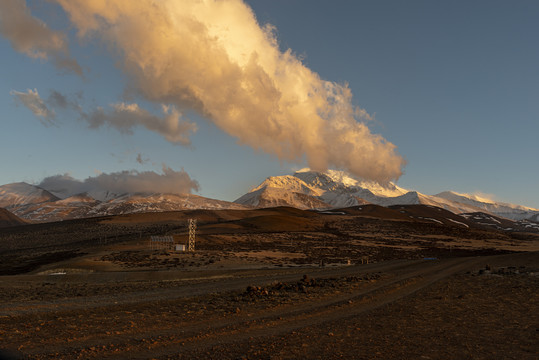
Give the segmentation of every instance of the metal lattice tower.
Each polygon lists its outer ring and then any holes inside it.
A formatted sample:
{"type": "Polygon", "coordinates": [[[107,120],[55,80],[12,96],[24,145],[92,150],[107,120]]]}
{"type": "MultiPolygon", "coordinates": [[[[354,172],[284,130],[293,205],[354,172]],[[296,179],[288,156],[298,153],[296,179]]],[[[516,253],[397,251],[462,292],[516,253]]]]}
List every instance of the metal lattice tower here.
{"type": "Polygon", "coordinates": [[[188,251],[195,251],[195,246],[196,226],[196,219],[189,219],[189,234],[188,251]]]}

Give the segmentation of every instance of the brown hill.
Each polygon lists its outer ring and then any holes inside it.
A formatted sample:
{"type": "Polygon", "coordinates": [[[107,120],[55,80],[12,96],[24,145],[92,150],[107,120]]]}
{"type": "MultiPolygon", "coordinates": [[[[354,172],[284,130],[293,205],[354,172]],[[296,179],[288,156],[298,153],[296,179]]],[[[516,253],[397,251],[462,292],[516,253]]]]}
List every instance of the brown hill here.
{"type": "Polygon", "coordinates": [[[0,208],[0,227],[3,227],[21,225],[26,224],[27,222],[21,219],[7,210],[0,208]]]}

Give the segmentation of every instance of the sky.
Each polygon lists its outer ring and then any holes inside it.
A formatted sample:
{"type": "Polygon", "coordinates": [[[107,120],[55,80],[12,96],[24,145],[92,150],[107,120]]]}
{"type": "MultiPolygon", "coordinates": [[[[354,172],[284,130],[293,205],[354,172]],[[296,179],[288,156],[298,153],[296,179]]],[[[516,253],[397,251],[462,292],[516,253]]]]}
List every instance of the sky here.
{"type": "Polygon", "coordinates": [[[134,189],[173,189],[232,202],[270,176],[288,174],[302,168],[344,170],[356,177],[385,183],[391,181],[404,188],[431,195],[448,190],[539,208],[539,1],[404,1],[232,0],[226,1],[164,0],[159,2],[119,0],[92,2],[81,0],[1,0],[0,5],[0,185],[22,181],[34,184],[56,184],[75,191],[94,186],[134,189]]]}

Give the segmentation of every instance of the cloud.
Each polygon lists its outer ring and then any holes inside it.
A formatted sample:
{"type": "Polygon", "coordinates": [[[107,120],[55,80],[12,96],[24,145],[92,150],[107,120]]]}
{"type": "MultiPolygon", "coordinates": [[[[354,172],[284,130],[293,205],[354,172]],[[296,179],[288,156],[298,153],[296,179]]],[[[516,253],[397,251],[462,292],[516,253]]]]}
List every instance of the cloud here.
{"type": "Polygon", "coordinates": [[[52,88],[46,102],[52,108],[58,108],[62,110],[74,110],[80,112],[82,111],[82,107],[76,100],[69,97],[53,89],[52,88]]]}
{"type": "Polygon", "coordinates": [[[162,106],[163,117],[159,117],[141,108],[135,103],[130,104],[122,103],[111,104],[111,110],[107,111],[100,107],[88,114],[81,112],[81,118],[89,123],[90,128],[98,128],[105,124],[118,130],[123,133],[131,134],[134,126],[143,126],[149,130],[159,133],[169,142],[184,145],[190,145],[190,134],[196,132],[197,128],[196,124],[182,120],[180,112],[173,106],[162,106]]]}
{"type": "MultiPolygon", "coordinates": [[[[67,96],[55,90],[51,90],[47,100],[43,100],[39,95],[37,89],[28,89],[26,93],[13,90],[9,93],[16,97],[17,101],[32,111],[45,126],[54,125],[57,111],[75,111],[79,117],[88,123],[90,128],[95,129],[107,125],[123,133],[131,134],[136,126],[142,126],[163,136],[169,142],[186,146],[191,145],[190,135],[198,130],[196,124],[183,119],[180,112],[173,106],[162,106],[162,117],[157,116],[142,108],[136,103],[122,103],[111,104],[108,110],[98,107],[89,112],[85,112],[82,105],[72,96],[67,96]]],[[[83,97],[79,94],[79,98],[83,97]]]]}
{"type": "Polygon", "coordinates": [[[26,107],[33,112],[36,117],[40,120],[43,125],[48,126],[55,124],[55,119],[56,115],[54,110],[50,109],[47,105],[39,95],[37,89],[32,90],[28,88],[26,93],[13,90],[9,93],[15,97],[18,102],[26,107]]]}
{"type": "Polygon", "coordinates": [[[141,153],[138,153],[136,159],[136,160],[139,164],[143,164],[148,162],[150,160],[146,158],[143,158],[141,153]]]}
{"type": "MultiPolygon", "coordinates": [[[[175,105],[167,116],[175,117],[175,109],[193,109],[209,119],[239,142],[274,155],[283,160],[300,163],[305,159],[313,170],[324,170],[329,166],[345,169],[357,176],[381,182],[395,180],[401,175],[405,161],[396,151],[396,147],[381,136],[372,133],[365,123],[369,118],[367,112],[353,105],[349,86],[322,80],[318,74],[307,68],[291,50],[281,51],[272,26],[259,24],[252,10],[241,0],[218,1],[214,0],[137,0],[92,1],[80,0],[54,0],[64,9],[75,26],[81,39],[94,38],[102,40],[119,59],[119,65],[129,79],[128,89],[155,103],[175,105]]],[[[140,112],[138,108],[123,103],[115,105],[111,113],[100,111],[91,115],[88,121],[96,126],[106,123],[120,130],[129,130],[131,126],[123,121],[126,114],[137,114],[136,123],[163,134],[171,132],[167,140],[185,142],[182,135],[175,133],[176,128],[140,112]]]]}
{"type": "Polygon", "coordinates": [[[11,45],[15,50],[25,54],[32,58],[45,59],[52,58],[54,64],[57,68],[72,72],[82,76],[83,72],[77,61],[71,58],[67,44],[66,37],[62,32],[51,30],[45,23],[31,15],[29,10],[26,6],[25,0],[2,0],[0,3],[0,34],[10,41],[11,45]]]}
{"type": "Polygon", "coordinates": [[[40,182],[38,186],[51,192],[60,197],[66,197],[86,192],[97,199],[104,200],[107,193],[119,194],[130,193],[159,193],[182,194],[189,193],[199,190],[199,185],[197,181],[192,179],[185,170],[176,171],[163,164],[161,175],[153,171],[147,171],[141,172],[134,170],[109,173],[100,173],[93,177],[89,177],[84,180],[78,180],[67,174],[51,176],[44,179],[40,182]]]}
{"type": "Polygon", "coordinates": [[[467,195],[474,200],[489,203],[493,203],[497,201],[496,199],[496,195],[482,192],[483,191],[476,191],[470,194],[465,194],[467,195]]]}

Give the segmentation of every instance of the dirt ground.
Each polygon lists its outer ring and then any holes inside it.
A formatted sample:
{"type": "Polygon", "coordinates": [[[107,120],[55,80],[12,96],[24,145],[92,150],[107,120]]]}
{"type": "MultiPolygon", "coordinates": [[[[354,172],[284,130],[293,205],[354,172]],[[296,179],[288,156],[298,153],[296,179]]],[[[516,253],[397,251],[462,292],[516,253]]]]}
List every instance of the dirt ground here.
{"type": "Polygon", "coordinates": [[[181,240],[185,238],[185,226],[177,214],[157,215],[149,223],[142,214],[135,219],[123,217],[53,225],[32,226],[0,231],[4,273],[0,278],[0,359],[407,359],[539,359],[539,257],[537,237],[525,234],[512,235],[498,232],[443,227],[432,224],[340,216],[318,217],[296,213],[278,214],[278,222],[266,213],[261,217],[232,213],[216,214],[204,213],[197,251],[188,253],[149,249],[147,236],[158,234],[169,235],[181,240]]]}
{"type": "Polygon", "coordinates": [[[158,359],[286,359],[303,358],[326,359],[348,358],[369,359],[537,359],[539,350],[539,253],[526,253],[488,257],[458,258],[443,260],[410,260],[328,268],[293,268],[278,270],[246,270],[213,274],[195,273],[188,278],[181,274],[144,279],[143,273],[126,273],[92,279],[95,274],[75,275],[41,275],[12,277],[0,283],[3,306],[0,312],[0,345],[4,350],[4,358],[46,359],[50,358],[73,359],[107,358],[158,359]]]}

